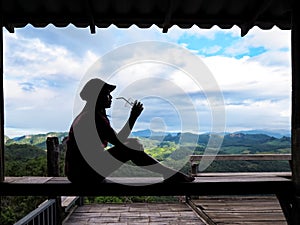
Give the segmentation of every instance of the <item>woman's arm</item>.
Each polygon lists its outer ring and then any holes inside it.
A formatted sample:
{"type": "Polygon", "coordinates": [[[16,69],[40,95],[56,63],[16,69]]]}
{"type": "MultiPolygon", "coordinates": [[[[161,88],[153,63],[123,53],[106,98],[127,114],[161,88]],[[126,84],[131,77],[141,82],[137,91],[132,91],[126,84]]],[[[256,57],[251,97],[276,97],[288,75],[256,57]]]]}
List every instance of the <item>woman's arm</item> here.
{"type": "Polygon", "coordinates": [[[137,119],[140,115],[142,112],[144,108],[143,109],[143,105],[141,102],[135,101],[132,107],[129,118],[125,125],[123,127],[119,132],[117,136],[120,141],[122,142],[126,141],[126,140],[129,136],[135,123],[137,119]]]}

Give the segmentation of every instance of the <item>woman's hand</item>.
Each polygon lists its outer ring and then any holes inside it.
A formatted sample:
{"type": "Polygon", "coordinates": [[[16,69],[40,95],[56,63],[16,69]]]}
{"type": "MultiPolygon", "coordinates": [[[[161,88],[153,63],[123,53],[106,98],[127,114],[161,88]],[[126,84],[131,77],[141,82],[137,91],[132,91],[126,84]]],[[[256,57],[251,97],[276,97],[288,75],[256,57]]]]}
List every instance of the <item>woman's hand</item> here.
{"type": "Polygon", "coordinates": [[[131,110],[130,117],[135,118],[135,119],[139,117],[142,112],[144,108],[143,109],[143,104],[140,102],[136,100],[135,101],[133,105],[131,110]]]}

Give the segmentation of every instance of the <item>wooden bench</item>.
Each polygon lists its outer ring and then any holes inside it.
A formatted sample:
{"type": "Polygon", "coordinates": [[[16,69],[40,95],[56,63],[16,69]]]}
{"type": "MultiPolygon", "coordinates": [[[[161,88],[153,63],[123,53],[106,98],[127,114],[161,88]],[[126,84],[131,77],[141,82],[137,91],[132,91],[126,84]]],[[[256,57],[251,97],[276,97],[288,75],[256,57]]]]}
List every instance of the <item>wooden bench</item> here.
{"type": "Polygon", "coordinates": [[[0,196],[16,196],[21,195],[44,196],[152,196],[167,196],[216,195],[249,194],[269,194],[292,193],[293,187],[291,177],[286,174],[286,176],[272,174],[261,176],[255,174],[247,176],[230,175],[222,176],[216,176],[212,174],[211,176],[196,177],[195,181],[191,183],[164,183],[161,177],[149,177],[145,178],[139,177],[108,178],[108,182],[104,183],[90,185],[86,184],[76,185],[69,182],[66,177],[6,177],[5,181],[0,183],[0,196]]]}
{"type": "MultiPolygon", "coordinates": [[[[194,182],[190,183],[165,183],[161,177],[109,177],[105,182],[98,184],[85,184],[77,185],[70,183],[66,177],[48,176],[50,177],[6,177],[4,182],[0,183],[0,196],[19,195],[65,196],[134,196],[151,196],[175,196],[183,195],[187,196],[196,195],[218,195],[241,194],[269,194],[292,193],[293,186],[290,172],[249,173],[195,173],[200,160],[212,160],[211,156],[191,155],[190,159],[192,166],[192,174],[196,178],[194,182]]],[[[213,160],[291,160],[291,155],[216,155],[213,160]]]]}

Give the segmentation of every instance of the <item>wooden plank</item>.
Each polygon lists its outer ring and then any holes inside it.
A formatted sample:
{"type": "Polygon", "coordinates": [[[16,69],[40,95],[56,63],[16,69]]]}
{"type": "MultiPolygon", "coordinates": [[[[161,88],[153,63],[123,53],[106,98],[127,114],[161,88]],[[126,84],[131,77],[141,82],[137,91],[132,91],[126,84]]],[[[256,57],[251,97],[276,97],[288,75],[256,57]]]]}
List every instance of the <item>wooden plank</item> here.
{"type": "Polygon", "coordinates": [[[20,178],[13,181],[12,182],[12,183],[16,183],[17,185],[17,183],[28,184],[44,184],[52,178],[50,177],[31,177],[23,176],[25,177],[20,177],[20,178]]]}
{"type": "Polygon", "coordinates": [[[262,196],[235,196],[208,196],[200,197],[197,199],[192,199],[191,201],[197,208],[208,220],[209,224],[266,224],[278,224],[283,225],[287,224],[283,213],[280,207],[279,203],[277,199],[274,195],[262,196]]]}
{"type": "Polygon", "coordinates": [[[50,184],[70,184],[71,182],[65,177],[52,177],[45,183],[50,184]]]}
{"type": "Polygon", "coordinates": [[[201,202],[195,202],[196,205],[208,211],[216,210],[223,211],[225,207],[228,210],[234,211],[236,210],[240,212],[250,212],[248,211],[255,212],[281,212],[280,205],[271,203],[263,203],[263,202],[260,204],[256,202],[254,203],[256,204],[251,203],[247,203],[247,202],[242,205],[241,204],[236,202],[232,203],[212,204],[213,203],[201,202]]]}
{"type": "Polygon", "coordinates": [[[267,161],[280,160],[287,161],[291,160],[291,154],[233,154],[231,155],[192,155],[190,156],[190,160],[191,162],[205,160],[225,161],[238,161],[236,160],[245,161],[260,161],[264,160],[267,161]]]}
{"type": "Polygon", "coordinates": [[[61,199],[61,203],[62,207],[68,207],[69,205],[74,203],[78,198],[77,196],[62,196],[61,199]]]}
{"type": "Polygon", "coordinates": [[[254,214],[250,215],[246,213],[244,214],[226,214],[222,213],[220,214],[211,215],[209,216],[214,217],[214,221],[218,224],[222,222],[226,224],[227,223],[231,224],[233,222],[237,222],[242,223],[245,221],[256,223],[271,222],[276,222],[280,221],[281,223],[281,225],[283,225],[287,224],[287,223],[283,217],[278,216],[278,214],[273,213],[269,213],[266,215],[258,214],[254,214]]]}
{"type": "Polygon", "coordinates": [[[236,176],[257,177],[285,177],[290,178],[292,177],[292,173],[290,172],[229,172],[225,173],[223,172],[215,173],[211,172],[213,173],[198,173],[193,175],[193,176],[204,177],[232,177],[236,176]]]}
{"type": "Polygon", "coordinates": [[[117,224],[194,224],[203,225],[205,224],[194,211],[185,204],[181,203],[134,203],[128,204],[120,203],[122,204],[115,203],[113,204],[95,204],[85,205],[76,209],[72,214],[67,221],[65,221],[64,225],[78,224],[110,224],[108,223],[117,224]]]}
{"type": "Polygon", "coordinates": [[[225,221],[221,221],[223,222],[219,222],[218,225],[288,225],[285,222],[281,221],[261,221],[263,222],[255,221],[251,221],[247,222],[243,221],[231,221],[229,222],[225,221]]]}
{"type": "Polygon", "coordinates": [[[221,177],[217,176],[215,177],[196,177],[195,181],[190,183],[183,182],[173,183],[157,182],[163,179],[154,177],[142,178],[109,178],[108,182],[104,183],[94,184],[91,180],[91,184],[77,185],[70,182],[64,177],[57,178],[51,177],[25,177],[9,182],[0,182],[0,195],[4,196],[9,195],[34,195],[57,196],[91,196],[96,195],[109,196],[113,195],[120,196],[127,196],[152,195],[157,196],[204,195],[258,194],[292,193],[293,187],[291,178],[275,176],[227,176],[221,177]]]}
{"type": "Polygon", "coordinates": [[[237,175],[233,176],[206,176],[200,177],[202,176],[196,177],[195,178],[195,182],[198,183],[209,183],[207,182],[214,183],[218,183],[222,182],[231,183],[240,183],[244,182],[247,183],[264,182],[268,183],[269,182],[285,182],[289,180],[292,180],[287,177],[275,176],[258,176],[260,175],[254,176],[237,175]]]}
{"type": "Polygon", "coordinates": [[[18,180],[24,179],[22,178],[24,177],[5,177],[5,182],[10,183],[12,183],[18,180]]]}

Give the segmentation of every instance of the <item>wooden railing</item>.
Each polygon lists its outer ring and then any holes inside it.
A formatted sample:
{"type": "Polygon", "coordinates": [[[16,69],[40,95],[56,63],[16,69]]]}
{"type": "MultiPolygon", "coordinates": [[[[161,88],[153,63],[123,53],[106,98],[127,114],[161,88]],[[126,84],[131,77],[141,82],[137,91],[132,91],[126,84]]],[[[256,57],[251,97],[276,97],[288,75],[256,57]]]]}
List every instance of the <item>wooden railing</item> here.
{"type": "Polygon", "coordinates": [[[288,161],[290,164],[290,168],[291,166],[291,160],[292,162],[291,154],[233,154],[229,155],[223,154],[225,155],[191,155],[190,157],[191,169],[191,173],[194,177],[195,176],[199,175],[198,166],[199,168],[199,163],[201,160],[218,161],[288,161]]]}

